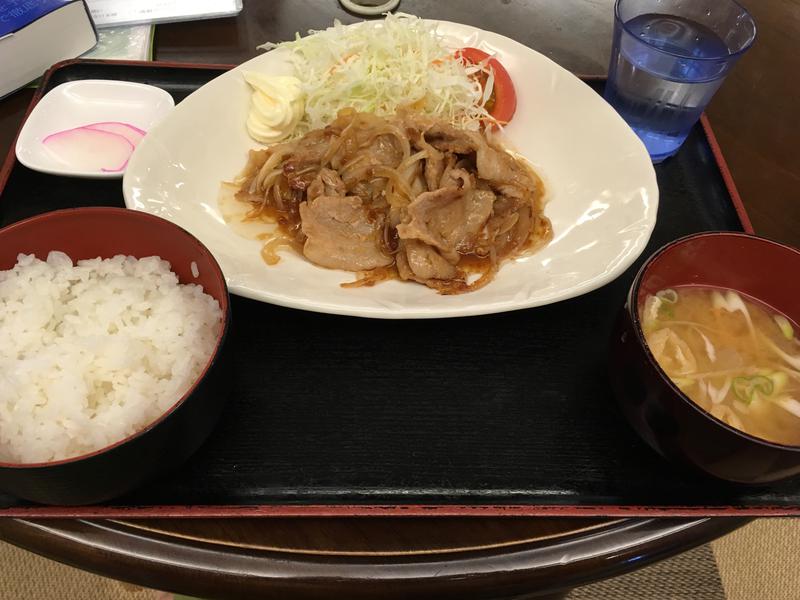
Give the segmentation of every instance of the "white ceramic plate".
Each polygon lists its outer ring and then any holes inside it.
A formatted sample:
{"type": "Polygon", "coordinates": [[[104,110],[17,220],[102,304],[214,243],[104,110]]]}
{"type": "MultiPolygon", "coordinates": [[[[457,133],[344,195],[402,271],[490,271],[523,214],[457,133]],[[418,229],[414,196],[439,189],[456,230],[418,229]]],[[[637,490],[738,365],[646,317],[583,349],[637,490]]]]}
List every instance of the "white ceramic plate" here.
{"type": "Polygon", "coordinates": [[[127,123],[147,132],[174,107],[174,101],[168,92],[153,86],[125,81],[105,80],[79,80],[61,84],[50,91],[39,101],[27,119],[20,133],[15,150],[18,160],[28,168],[50,174],[92,178],[121,178],[124,171],[105,172],[98,170],[85,170],[58,159],[43,143],[44,138],[54,133],[94,123],[107,122],[118,122],[127,123]]]}
{"type": "Polygon", "coordinates": [[[368,288],[340,288],[339,283],[353,280],[354,274],[321,268],[292,253],[285,253],[277,266],[267,266],[260,257],[260,243],[241,238],[224,223],[216,201],[221,180],[231,180],[244,166],[248,149],[258,146],[246,134],[245,124],[250,94],[241,71],[256,70],[271,74],[289,74],[293,70],[279,50],[258,57],[213,80],[187,98],[141,142],[130,161],[123,183],[126,206],[172,220],[197,236],[216,256],[234,293],[270,303],[319,312],[382,318],[427,318],[478,315],[539,306],[574,297],[605,285],[623,272],[643,251],[655,223],[659,195],[655,175],[647,150],[632,131],[604,100],[576,77],[542,55],[506,37],[459,24],[439,22],[439,31],[459,45],[475,46],[496,54],[512,76],[518,95],[518,110],[506,131],[511,146],[528,158],[545,182],[548,203],[544,213],[551,219],[555,238],[543,251],[504,264],[493,282],[476,292],[445,297],[421,285],[391,280],[368,288]]]}

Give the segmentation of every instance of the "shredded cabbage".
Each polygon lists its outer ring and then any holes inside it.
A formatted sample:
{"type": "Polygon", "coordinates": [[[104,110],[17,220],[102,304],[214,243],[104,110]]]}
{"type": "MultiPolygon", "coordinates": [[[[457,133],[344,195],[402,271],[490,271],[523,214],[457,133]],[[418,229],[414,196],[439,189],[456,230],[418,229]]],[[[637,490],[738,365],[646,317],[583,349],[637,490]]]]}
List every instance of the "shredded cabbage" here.
{"type": "Polygon", "coordinates": [[[783,335],[787,340],[792,340],[794,336],[794,331],[792,326],[790,322],[787,318],[782,315],[777,314],[773,316],[773,319],[783,335]]]}
{"type": "Polygon", "coordinates": [[[298,137],[313,129],[324,127],[335,119],[339,110],[348,107],[382,116],[394,114],[398,108],[407,107],[419,112],[444,119],[461,128],[477,130],[482,122],[494,122],[484,106],[491,94],[493,78],[489,76],[485,91],[478,80],[470,76],[486,69],[483,65],[465,65],[453,55],[453,48],[447,48],[436,26],[412,15],[389,14],[383,21],[367,21],[348,27],[336,20],[331,28],[321,31],[310,30],[306,38],[296,34],[295,40],[276,44],[268,43],[258,47],[263,49],[286,48],[305,93],[305,113],[292,137],[298,137]]]}

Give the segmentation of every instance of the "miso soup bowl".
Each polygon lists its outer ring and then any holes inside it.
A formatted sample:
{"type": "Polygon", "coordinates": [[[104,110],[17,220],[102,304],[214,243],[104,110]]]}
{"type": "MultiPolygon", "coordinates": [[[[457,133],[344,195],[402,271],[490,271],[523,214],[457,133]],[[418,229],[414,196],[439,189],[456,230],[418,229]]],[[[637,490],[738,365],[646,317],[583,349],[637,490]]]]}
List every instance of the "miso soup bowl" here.
{"type": "Polygon", "coordinates": [[[186,393],[158,418],[134,434],[88,454],[62,460],[32,464],[0,463],[0,491],[24,499],[49,505],[77,505],[98,503],[129,492],[155,477],[176,468],[194,453],[211,433],[223,408],[227,392],[225,340],[230,326],[229,296],[222,271],[210,251],[189,233],[168,221],[152,215],[120,208],[94,207],[54,211],[12,224],[0,230],[0,270],[12,269],[19,253],[32,254],[44,260],[50,250],[62,250],[75,261],[99,257],[108,258],[121,254],[142,258],[155,255],[167,260],[182,283],[197,283],[220,303],[223,323],[211,356],[201,373],[186,393]]]}
{"type": "Polygon", "coordinates": [[[635,278],[617,322],[611,347],[611,378],[615,393],[624,414],[643,440],[664,457],[685,467],[724,480],[746,484],[764,484],[800,474],[800,447],[777,444],[749,435],[722,422],[701,408],[680,391],[658,364],[646,343],[639,317],[639,307],[647,296],[665,288],[690,285],[719,287],[733,289],[753,297],[780,311],[796,323],[800,320],[800,303],[797,299],[797,275],[800,271],[800,250],[751,235],[729,232],[708,232],[681,238],[663,247],[646,261],[635,278]]]}

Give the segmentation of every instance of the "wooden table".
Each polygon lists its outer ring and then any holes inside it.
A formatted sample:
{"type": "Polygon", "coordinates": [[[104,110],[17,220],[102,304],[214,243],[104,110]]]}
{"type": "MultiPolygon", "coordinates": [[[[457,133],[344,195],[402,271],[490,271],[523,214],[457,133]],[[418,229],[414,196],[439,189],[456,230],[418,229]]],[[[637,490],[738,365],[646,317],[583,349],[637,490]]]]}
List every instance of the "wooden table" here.
{"type": "Polygon", "coordinates": [[[205,598],[312,599],[481,599],[537,597],[561,598],[563,591],[581,584],[630,571],[718,537],[744,524],[742,519],[637,519],[617,520],[561,519],[407,518],[308,519],[141,521],[48,521],[0,520],[0,538],[57,560],[121,580],[205,598]]]}
{"type": "MultiPolygon", "coordinates": [[[[744,523],[741,519],[598,519],[462,518],[328,519],[86,521],[80,520],[0,520],[0,538],[74,566],[138,584],[210,598],[461,598],[556,597],[570,587],[628,571],[721,536],[744,523]]],[[[800,14],[796,0],[745,0],[761,27],[755,47],[742,60],[713,101],[708,112],[757,233],[800,247],[800,137],[796,111],[800,103],[800,63],[793,40],[800,38],[800,14]]],[[[575,73],[604,75],[610,48],[612,0],[449,0],[403,0],[400,8],[406,12],[475,25],[512,37],[547,55],[575,73]]],[[[294,31],[326,27],[335,16],[345,22],[355,21],[333,0],[247,0],[239,18],[158,26],[156,32],[155,59],[191,62],[239,63],[257,54],[255,46],[263,41],[287,39],[294,31]]],[[[9,148],[32,93],[23,89],[0,102],[0,153],[9,148]]]]}

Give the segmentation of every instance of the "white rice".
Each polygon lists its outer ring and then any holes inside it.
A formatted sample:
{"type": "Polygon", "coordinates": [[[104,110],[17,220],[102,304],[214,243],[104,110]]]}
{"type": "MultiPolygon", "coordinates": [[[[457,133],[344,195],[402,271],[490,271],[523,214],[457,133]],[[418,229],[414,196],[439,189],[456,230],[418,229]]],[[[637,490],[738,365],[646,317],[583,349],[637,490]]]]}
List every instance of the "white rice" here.
{"type": "Polygon", "coordinates": [[[72,457],[99,449],[139,431],[158,418],[186,392],[205,366],[216,344],[223,319],[219,303],[195,284],[181,285],[167,262],[157,257],[138,259],[120,255],[110,259],[82,260],[75,265],[63,252],[50,252],[45,263],[31,255],[19,255],[14,269],[0,272],[0,461],[19,463],[42,462],[72,457]]]}

